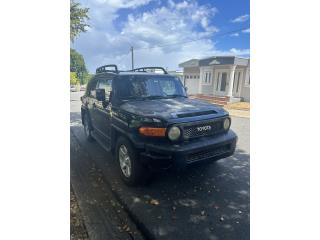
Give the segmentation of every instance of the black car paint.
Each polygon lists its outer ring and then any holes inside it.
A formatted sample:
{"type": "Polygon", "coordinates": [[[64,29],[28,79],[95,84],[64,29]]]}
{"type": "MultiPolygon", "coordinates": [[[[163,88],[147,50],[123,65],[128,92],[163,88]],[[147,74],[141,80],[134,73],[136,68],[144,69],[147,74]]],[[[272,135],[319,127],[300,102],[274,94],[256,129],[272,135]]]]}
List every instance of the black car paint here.
{"type": "MultiPolygon", "coordinates": [[[[158,99],[136,99],[121,101],[112,91],[112,97],[104,102],[97,100],[92,92],[87,90],[85,95],[81,98],[82,102],[81,112],[83,121],[84,114],[89,114],[93,128],[108,146],[107,148],[113,151],[115,146],[117,137],[120,135],[127,137],[141,154],[141,161],[149,165],[154,165],[153,163],[166,160],[170,160],[168,165],[176,165],[180,167],[186,166],[185,159],[188,154],[202,150],[209,149],[222,144],[229,144],[231,147],[229,152],[213,158],[218,159],[232,155],[234,151],[237,140],[236,134],[230,130],[217,136],[203,137],[189,141],[171,142],[168,138],[150,137],[146,137],[141,135],[138,130],[140,126],[166,127],[167,128],[172,125],[177,125],[190,122],[199,122],[211,119],[216,119],[228,117],[228,113],[223,109],[215,105],[186,97],[177,97],[158,99]],[[180,114],[191,115],[187,117],[179,117],[180,114]],[[209,114],[201,114],[209,111],[209,114]]],[[[107,78],[113,77],[112,87],[114,90],[114,81],[119,81],[117,74],[107,74],[107,78]]],[[[97,74],[97,79],[102,79],[104,74],[97,74]]]]}
{"type": "Polygon", "coordinates": [[[157,117],[166,120],[172,120],[178,118],[179,113],[190,113],[201,112],[211,110],[215,111],[217,113],[216,116],[220,117],[228,114],[223,109],[208,103],[199,100],[191,99],[183,97],[177,97],[173,98],[166,99],[168,98],[161,99],[147,100],[143,101],[139,100],[127,102],[121,105],[121,109],[129,113],[135,114],[147,117],[157,117]]]}

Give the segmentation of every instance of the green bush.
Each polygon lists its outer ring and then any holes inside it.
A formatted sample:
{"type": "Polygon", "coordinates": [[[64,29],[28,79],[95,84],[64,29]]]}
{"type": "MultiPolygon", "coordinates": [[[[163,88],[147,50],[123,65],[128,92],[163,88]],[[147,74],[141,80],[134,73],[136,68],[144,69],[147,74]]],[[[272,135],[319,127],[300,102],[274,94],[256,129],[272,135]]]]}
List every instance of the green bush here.
{"type": "Polygon", "coordinates": [[[77,77],[77,73],[75,72],[70,72],[70,85],[79,85],[80,83],[80,81],[77,77]]]}

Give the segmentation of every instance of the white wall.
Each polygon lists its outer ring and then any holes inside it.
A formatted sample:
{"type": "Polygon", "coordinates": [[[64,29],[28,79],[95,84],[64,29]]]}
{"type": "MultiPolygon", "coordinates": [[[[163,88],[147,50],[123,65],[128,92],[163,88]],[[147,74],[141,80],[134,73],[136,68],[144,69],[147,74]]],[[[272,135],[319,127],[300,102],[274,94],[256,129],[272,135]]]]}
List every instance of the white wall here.
{"type": "Polygon", "coordinates": [[[187,93],[190,94],[198,94],[199,92],[199,79],[186,79],[185,82],[185,86],[188,88],[187,93]]]}
{"type": "Polygon", "coordinates": [[[200,88],[199,86],[201,94],[212,95],[213,93],[213,89],[214,71],[213,66],[208,66],[210,67],[204,66],[206,67],[200,67],[200,83],[199,81],[200,88]],[[210,72],[211,74],[211,83],[209,84],[205,84],[205,74],[206,72],[210,72]]]}
{"type": "Polygon", "coordinates": [[[199,85],[200,79],[200,72],[199,67],[192,67],[188,68],[184,68],[184,72],[183,73],[185,81],[185,85],[188,89],[188,94],[196,94],[200,93],[199,85]],[[186,78],[187,75],[189,78],[186,78]],[[191,79],[190,77],[191,75],[192,77],[191,79]],[[196,75],[196,79],[195,77],[196,75]]]}

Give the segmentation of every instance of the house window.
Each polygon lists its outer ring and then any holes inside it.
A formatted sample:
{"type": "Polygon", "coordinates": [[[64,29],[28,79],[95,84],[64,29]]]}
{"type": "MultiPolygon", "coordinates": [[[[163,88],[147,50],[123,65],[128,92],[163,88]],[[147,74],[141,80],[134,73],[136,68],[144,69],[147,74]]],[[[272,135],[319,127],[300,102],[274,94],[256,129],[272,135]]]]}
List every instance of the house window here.
{"type": "Polygon", "coordinates": [[[211,72],[205,72],[203,84],[208,85],[210,85],[212,82],[211,76],[211,72]]]}
{"type": "Polygon", "coordinates": [[[223,72],[221,76],[221,80],[220,91],[225,91],[226,89],[226,85],[227,73],[225,72],[223,72]]]}
{"type": "Polygon", "coordinates": [[[189,79],[189,77],[190,76],[186,75],[186,79],[189,79]]]}

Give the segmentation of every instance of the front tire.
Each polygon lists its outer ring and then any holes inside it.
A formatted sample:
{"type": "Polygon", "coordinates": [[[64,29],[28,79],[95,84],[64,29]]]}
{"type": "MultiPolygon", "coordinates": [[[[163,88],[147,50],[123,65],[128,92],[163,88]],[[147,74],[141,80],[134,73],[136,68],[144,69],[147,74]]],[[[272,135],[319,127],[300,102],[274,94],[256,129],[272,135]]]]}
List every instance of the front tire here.
{"type": "Polygon", "coordinates": [[[131,186],[143,183],[148,179],[149,173],[148,169],[140,163],[139,159],[139,155],[135,148],[132,145],[128,140],[122,137],[120,137],[117,142],[115,154],[117,163],[119,170],[120,175],[122,179],[127,185],[131,185],[131,186]]]}

